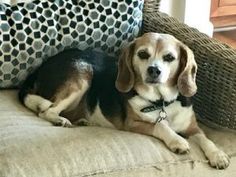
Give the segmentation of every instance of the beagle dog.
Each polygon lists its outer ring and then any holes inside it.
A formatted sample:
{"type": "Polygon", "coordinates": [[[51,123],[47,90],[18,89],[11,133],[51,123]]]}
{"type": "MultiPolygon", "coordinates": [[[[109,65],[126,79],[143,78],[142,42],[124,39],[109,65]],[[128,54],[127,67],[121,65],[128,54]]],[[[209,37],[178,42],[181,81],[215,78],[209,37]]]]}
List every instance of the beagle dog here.
{"type": "Polygon", "coordinates": [[[178,153],[185,153],[190,151],[189,143],[181,135],[194,139],[204,152],[211,166],[220,169],[228,168],[229,162],[229,157],[224,152],[217,148],[215,144],[205,136],[203,132],[198,126],[190,99],[196,92],[197,88],[195,79],[196,77],[197,67],[194,57],[193,52],[185,45],[169,34],[147,33],[138,38],[122,51],[119,60],[115,57],[109,56],[101,52],[97,52],[93,50],[80,51],[76,49],[67,50],[59,54],[52,57],[44,63],[31,75],[27,78],[19,92],[19,99],[24,105],[36,113],[40,117],[57,125],[68,127],[78,124],[84,123],[90,125],[95,125],[139,133],[152,136],[162,140],[171,151],[178,153]]]}

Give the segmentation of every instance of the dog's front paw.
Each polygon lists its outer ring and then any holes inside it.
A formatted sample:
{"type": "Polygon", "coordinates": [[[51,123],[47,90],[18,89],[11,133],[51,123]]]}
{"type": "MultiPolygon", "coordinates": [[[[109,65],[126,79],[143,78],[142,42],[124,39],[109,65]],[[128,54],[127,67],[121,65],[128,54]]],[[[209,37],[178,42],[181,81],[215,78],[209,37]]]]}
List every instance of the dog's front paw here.
{"type": "Polygon", "coordinates": [[[211,166],[214,167],[218,169],[224,169],[228,167],[230,162],[229,156],[225,153],[223,151],[219,150],[220,151],[212,152],[208,157],[208,159],[211,166]]]}
{"type": "Polygon", "coordinates": [[[72,123],[67,119],[62,117],[58,118],[54,123],[54,125],[58,126],[67,127],[72,127],[72,123]]]}
{"type": "Polygon", "coordinates": [[[188,140],[186,140],[180,136],[178,136],[174,138],[173,137],[172,141],[170,141],[167,145],[170,149],[172,151],[179,154],[184,154],[189,152],[190,148],[189,143],[186,141],[188,140]]]}

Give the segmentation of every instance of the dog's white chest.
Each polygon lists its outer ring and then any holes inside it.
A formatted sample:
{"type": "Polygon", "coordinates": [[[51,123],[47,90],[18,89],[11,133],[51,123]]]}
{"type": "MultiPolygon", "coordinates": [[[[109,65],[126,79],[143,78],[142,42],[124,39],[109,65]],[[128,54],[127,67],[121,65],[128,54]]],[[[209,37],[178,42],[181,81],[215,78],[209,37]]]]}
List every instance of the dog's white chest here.
{"type": "Polygon", "coordinates": [[[157,119],[159,114],[160,110],[157,110],[149,112],[144,112],[146,113],[139,111],[142,109],[152,104],[148,101],[143,99],[138,96],[136,96],[132,98],[128,101],[131,106],[132,107],[134,112],[144,121],[147,121],[152,123],[156,122],[157,119]]]}
{"type": "MultiPolygon", "coordinates": [[[[193,114],[192,107],[182,107],[180,102],[175,101],[175,102],[166,107],[163,108],[165,111],[166,115],[166,119],[168,122],[170,127],[174,130],[178,132],[180,132],[188,127],[191,122],[191,118],[193,114]]],[[[160,117],[160,113],[162,109],[162,108],[148,112],[141,112],[140,110],[148,106],[152,105],[149,101],[145,100],[138,96],[136,96],[129,100],[129,103],[133,109],[134,112],[144,121],[146,121],[152,123],[156,123],[158,118],[160,117]]]]}

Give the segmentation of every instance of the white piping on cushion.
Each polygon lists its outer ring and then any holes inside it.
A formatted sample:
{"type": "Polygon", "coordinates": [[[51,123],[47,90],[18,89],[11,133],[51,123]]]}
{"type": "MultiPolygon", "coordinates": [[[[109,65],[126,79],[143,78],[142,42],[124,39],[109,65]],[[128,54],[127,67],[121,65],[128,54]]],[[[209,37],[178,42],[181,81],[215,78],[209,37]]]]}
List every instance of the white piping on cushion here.
{"type": "Polygon", "coordinates": [[[0,3],[6,3],[4,4],[14,5],[18,3],[25,2],[31,2],[35,0],[0,0],[0,3]]]}

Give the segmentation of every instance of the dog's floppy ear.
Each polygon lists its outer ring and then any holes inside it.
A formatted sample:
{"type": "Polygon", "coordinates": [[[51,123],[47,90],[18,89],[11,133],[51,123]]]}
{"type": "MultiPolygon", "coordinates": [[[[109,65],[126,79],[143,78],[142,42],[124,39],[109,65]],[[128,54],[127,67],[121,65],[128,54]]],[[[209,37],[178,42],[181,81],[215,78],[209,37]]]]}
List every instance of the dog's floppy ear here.
{"type": "Polygon", "coordinates": [[[196,93],[197,89],[196,80],[197,66],[196,61],[195,61],[193,52],[185,45],[181,43],[180,46],[180,72],[177,83],[178,88],[180,92],[183,96],[190,97],[194,95],[196,93]]]}
{"type": "Polygon", "coordinates": [[[124,92],[124,93],[128,92],[133,88],[134,84],[134,72],[132,62],[132,60],[134,52],[135,43],[131,43],[129,46],[123,49],[119,58],[118,67],[118,73],[116,81],[116,87],[120,92],[124,92]]]}

